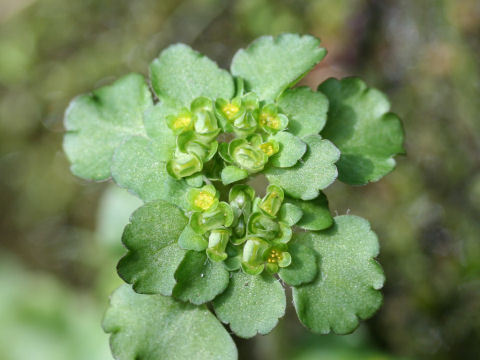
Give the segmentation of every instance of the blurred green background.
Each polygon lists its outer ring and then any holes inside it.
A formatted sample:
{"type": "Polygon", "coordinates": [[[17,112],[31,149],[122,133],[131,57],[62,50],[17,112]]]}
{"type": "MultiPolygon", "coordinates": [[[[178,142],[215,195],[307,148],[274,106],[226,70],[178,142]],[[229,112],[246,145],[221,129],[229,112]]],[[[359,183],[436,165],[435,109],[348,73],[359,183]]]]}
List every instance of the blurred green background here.
{"type": "Polygon", "coordinates": [[[0,0],[0,360],[100,360],[112,358],[100,324],[109,293],[120,283],[114,265],[123,252],[120,242],[122,228],[140,201],[107,183],[92,184],[73,177],[62,149],[62,115],[69,101],[76,95],[108,83],[120,75],[133,71],[145,74],[149,62],[169,43],[185,42],[227,67],[234,52],[260,35],[287,32],[311,33],[319,37],[330,54],[302,83],[313,87],[328,77],[358,76],[390,95],[393,110],[401,116],[405,124],[407,156],[398,159],[398,169],[378,183],[354,188],[337,183],[326,191],[334,214],[352,213],[369,219],[381,240],[381,261],[387,276],[384,307],[350,336],[313,336],[300,326],[292,307],[273,333],[247,341],[236,339],[242,359],[316,360],[323,359],[479,359],[480,347],[480,2],[476,0],[357,0],[183,0],[0,0]]]}

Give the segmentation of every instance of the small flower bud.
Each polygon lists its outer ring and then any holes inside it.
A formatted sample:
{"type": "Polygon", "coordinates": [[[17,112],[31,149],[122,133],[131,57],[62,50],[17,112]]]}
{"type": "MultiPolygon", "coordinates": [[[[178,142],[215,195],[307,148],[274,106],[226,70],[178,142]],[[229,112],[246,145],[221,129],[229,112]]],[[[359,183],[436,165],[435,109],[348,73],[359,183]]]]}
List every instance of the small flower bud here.
{"type": "Polygon", "coordinates": [[[275,217],[280,209],[284,198],[284,194],[283,189],[275,185],[271,185],[267,188],[267,192],[265,196],[262,200],[259,205],[259,209],[266,215],[271,217],[275,217]]]}
{"type": "Polygon", "coordinates": [[[224,227],[229,227],[232,223],[234,218],[232,209],[228,204],[224,202],[220,202],[215,210],[207,212],[197,212],[193,213],[190,219],[190,225],[195,232],[201,235],[205,234],[208,231],[224,227]]]}
{"type": "Polygon", "coordinates": [[[176,152],[174,158],[170,160],[167,164],[166,168],[169,175],[176,179],[180,179],[194,174],[202,170],[203,165],[202,161],[196,154],[192,153],[188,153],[176,152]]]}
{"type": "Polygon", "coordinates": [[[230,230],[226,229],[216,229],[212,230],[209,236],[208,247],[206,251],[207,256],[213,261],[218,261],[216,262],[222,261],[226,259],[228,255],[225,251],[227,245],[231,234],[230,230]]]}
{"type": "Polygon", "coordinates": [[[265,267],[264,262],[264,253],[269,249],[269,244],[265,241],[260,238],[252,237],[246,241],[243,249],[242,260],[242,268],[245,273],[252,275],[257,275],[261,273],[265,267]]]}

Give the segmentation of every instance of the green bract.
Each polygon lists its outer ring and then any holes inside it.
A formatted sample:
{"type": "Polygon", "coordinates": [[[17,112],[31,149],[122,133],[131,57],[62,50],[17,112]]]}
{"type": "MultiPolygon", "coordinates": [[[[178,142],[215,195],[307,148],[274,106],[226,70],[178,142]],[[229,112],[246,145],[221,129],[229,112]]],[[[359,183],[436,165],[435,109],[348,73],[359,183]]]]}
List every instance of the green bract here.
{"type": "Polygon", "coordinates": [[[295,306],[300,321],[315,332],[348,333],[379,308],[384,277],[380,266],[374,260],[378,253],[378,242],[367,221],[353,216],[332,217],[323,190],[338,178],[349,184],[362,184],[378,180],[393,169],[395,155],[403,152],[403,133],[399,119],[389,111],[389,104],[384,95],[355,78],[326,80],[316,92],[306,87],[292,87],[326,55],[318,39],[308,35],[283,34],[277,37],[262,37],[234,56],[230,73],[186,45],[179,44],[168,47],[150,66],[151,93],[144,77],[136,74],[128,75],[110,85],[74,99],[66,112],[64,147],[74,174],[89,180],[104,180],[109,178],[144,200],[145,204],[134,212],[121,238],[128,252],[118,263],[118,273],[132,288],[125,285],[114,293],[104,321],[105,331],[111,333],[112,352],[117,359],[126,360],[171,358],[234,359],[237,355],[231,339],[218,321],[228,324],[234,333],[244,338],[268,333],[285,313],[286,301],[284,286],[292,286],[295,306]],[[264,190],[254,178],[266,179],[270,183],[264,190]]]}

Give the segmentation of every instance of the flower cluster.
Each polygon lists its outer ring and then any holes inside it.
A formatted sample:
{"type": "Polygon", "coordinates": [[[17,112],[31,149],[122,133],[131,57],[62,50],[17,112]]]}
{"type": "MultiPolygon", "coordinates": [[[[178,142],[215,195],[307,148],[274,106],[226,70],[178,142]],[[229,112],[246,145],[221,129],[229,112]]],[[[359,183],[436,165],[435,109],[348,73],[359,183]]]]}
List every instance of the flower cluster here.
{"type": "Polygon", "coordinates": [[[124,286],[115,293],[104,323],[105,330],[112,334],[112,348],[115,359],[175,357],[207,359],[218,358],[234,360],[236,355],[228,333],[215,319],[229,325],[232,332],[243,338],[269,333],[284,314],[287,302],[284,286],[291,286],[293,300],[300,322],[316,333],[351,333],[360,320],[371,316],[381,304],[382,270],[374,259],[378,253],[378,240],[366,220],[350,215],[332,217],[324,190],[337,179],[349,185],[361,185],[378,180],[395,168],[394,156],[402,152],[403,133],[400,120],[390,111],[386,97],[357,78],[327,79],[317,89],[293,86],[322,60],[326,53],[319,40],[309,35],[284,34],[277,37],[262,37],[235,54],[229,72],[220,68],[211,60],[183,44],[170,45],[150,64],[150,80],[138,74],[129,74],[109,85],[74,99],[66,112],[64,148],[76,176],[97,181],[110,179],[146,202],[133,213],[121,237],[127,252],[117,265],[118,274],[132,287],[124,286]],[[268,184],[265,194],[257,195],[249,184],[252,176],[264,176],[268,184]],[[166,349],[167,345],[155,341],[175,333],[183,346],[166,349]],[[195,306],[210,303],[214,314],[205,308],[184,307],[183,301],[195,306]],[[183,335],[200,330],[202,337],[183,335]]]}
{"type": "Polygon", "coordinates": [[[290,226],[277,218],[284,199],[284,192],[279,186],[271,185],[267,188],[267,194],[262,198],[256,197],[254,189],[247,185],[233,185],[228,196],[228,202],[219,201],[219,193],[213,185],[206,185],[200,188],[193,188],[188,192],[187,197],[190,213],[189,227],[197,234],[205,238],[206,252],[209,259],[216,262],[224,261],[228,270],[234,271],[240,268],[247,274],[258,275],[265,269],[270,273],[275,273],[282,267],[287,267],[292,262],[287,245],[292,236],[292,230],[290,226]]]}
{"type": "Polygon", "coordinates": [[[277,105],[270,103],[260,102],[257,95],[252,92],[228,100],[223,98],[212,100],[205,97],[198,97],[191,104],[190,109],[183,108],[175,115],[167,116],[168,126],[176,137],[176,148],[167,166],[168,173],[176,179],[186,178],[203,170],[204,164],[212,159],[218,151],[221,158],[228,165],[228,169],[223,178],[226,184],[245,178],[249,175],[262,171],[267,163],[270,157],[278,153],[280,149],[280,145],[272,136],[286,129],[288,122],[288,117],[280,112],[277,105]],[[219,143],[217,139],[223,128],[223,141],[219,143]]]}

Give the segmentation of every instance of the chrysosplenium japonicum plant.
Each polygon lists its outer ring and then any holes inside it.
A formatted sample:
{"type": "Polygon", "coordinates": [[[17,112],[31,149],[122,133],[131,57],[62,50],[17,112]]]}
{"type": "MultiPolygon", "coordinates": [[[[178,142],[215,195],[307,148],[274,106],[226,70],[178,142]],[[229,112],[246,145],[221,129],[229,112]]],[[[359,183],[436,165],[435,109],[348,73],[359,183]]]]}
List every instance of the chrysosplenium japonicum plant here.
{"type": "Polygon", "coordinates": [[[64,148],[72,164],[72,172],[81,178],[99,181],[111,178],[119,185],[144,200],[145,204],[134,212],[121,240],[129,252],[118,263],[118,274],[128,283],[114,292],[102,326],[111,335],[111,346],[115,358],[124,360],[153,359],[234,359],[238,356],[234,343],[221,323],[228,324],[234,334],[246,338],[270,332],[284,314],[286,305],[285,287],[291,287],[296,311],[301,322],[315,333],[349,333],[357,327],[359,320],[370,317],[381,305],[384,276],[380,265],[374,260],[379,250],[377,238],[365,219],[348,215],[332,218],[323,190],[338,178],[347,184],[360,185],[378,180],[395,167],[394,155],[402,153],[403,133],[399,119],[389,111],[389,104],[383,93],[367,87],[359,78],[327,79],[315,92],[307,87],[292,87],[327,54],[315,37],[286,34],[277,37],[262,37],[234,55],[230,73],[219,68],[215,63],[183,44],[169,46],[151,63],[149,83],[142,75],[130,74],[109,85],[74,99],[66,112],[64,148]]]}

